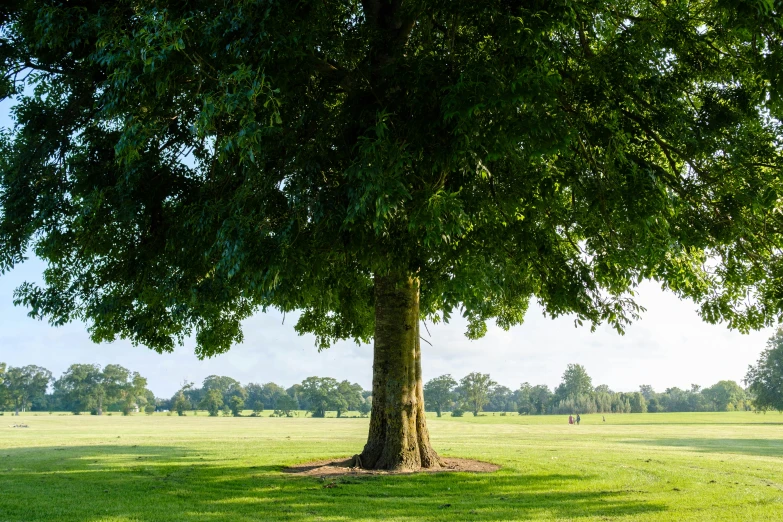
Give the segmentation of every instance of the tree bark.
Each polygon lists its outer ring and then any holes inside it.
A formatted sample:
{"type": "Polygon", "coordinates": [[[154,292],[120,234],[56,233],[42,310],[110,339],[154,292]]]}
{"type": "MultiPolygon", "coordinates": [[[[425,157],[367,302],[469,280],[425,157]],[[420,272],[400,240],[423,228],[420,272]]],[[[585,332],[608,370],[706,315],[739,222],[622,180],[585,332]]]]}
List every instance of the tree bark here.
{"type": "Polygon", "coordinates": [[[441,467],[443,463],[431,446],[426,424],[421,373],[419,330],[419,281],[407,275],[375,276],[375,320],[373,382],[373,401],[368,440],[356,464],[368,469],[405,470],[417,470],[423,468],[441,467]]]}

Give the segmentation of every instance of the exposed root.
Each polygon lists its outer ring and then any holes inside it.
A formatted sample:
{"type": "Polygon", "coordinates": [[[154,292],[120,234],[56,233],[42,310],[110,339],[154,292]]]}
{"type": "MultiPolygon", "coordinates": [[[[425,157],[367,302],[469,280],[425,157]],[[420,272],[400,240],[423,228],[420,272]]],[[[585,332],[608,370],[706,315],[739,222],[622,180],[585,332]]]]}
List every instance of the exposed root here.
{"type": "Polygon", "coordinates": [[[284,473],[289,473],[299,476],[314,476],[318,477],[329,476],[384,475],[420,473],[459,472],[480,473],[494,472],[500,469],[499,465],[470,459],[448,458],[440,458],[442,465],[438,467],[422,468],[414,470],[408,469],[385,470],[377,469],[366,469],[356,466],[356,454],[352,458],[343,460],[330,460],[318,461],[292,466],[284,469],[284,473]]]}

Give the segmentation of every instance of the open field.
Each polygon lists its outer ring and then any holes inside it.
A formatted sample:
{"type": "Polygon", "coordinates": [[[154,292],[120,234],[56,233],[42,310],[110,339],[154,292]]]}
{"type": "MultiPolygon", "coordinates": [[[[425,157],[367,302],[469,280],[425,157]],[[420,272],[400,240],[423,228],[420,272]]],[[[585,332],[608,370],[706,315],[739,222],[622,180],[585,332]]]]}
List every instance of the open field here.
{"type": "Polygon", "coordinates": [[[0,417],[0,521],[118,521],[375,520],[783,520],[783,415],[743,413],[607,415],[585,415],[581,426],[569,426],[563,416],[526,417],[493,415],[434,419],[429,424],[435,448],[444,455],[487,460],[504,466],[494,474],[436,474],[348,477],[334,480],[336,487],[323,487],[333,481],[282,474],[282,466],[316,459],[349,456],[359,451],[366,435],[367,419],[239,418],[196,416],[84,416],[37,414],[0,417]],[[9,427],[16,422],[27,422],[29,429],[9,427]]]}

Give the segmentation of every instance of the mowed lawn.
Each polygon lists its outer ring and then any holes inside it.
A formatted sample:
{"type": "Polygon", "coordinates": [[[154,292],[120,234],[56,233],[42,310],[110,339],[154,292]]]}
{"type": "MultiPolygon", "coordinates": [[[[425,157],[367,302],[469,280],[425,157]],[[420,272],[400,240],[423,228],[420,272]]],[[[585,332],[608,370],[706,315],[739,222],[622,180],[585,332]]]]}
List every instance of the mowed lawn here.
{"type": "Polygon", "coordinates": [[[581,426],[569,426],[565,417],[492,416],[432,419],[429,424],[435,448],[444,455],[485,460],[502,465],[502,471],[490,474],[453,473],[348,477],[332,479],[293,476],[280,471],[287,465],[325,458],[350,456],[362,449],[368,419],[258,418],[210,418],[202,413],[197,416],[85,416],[33,414],[0,417],[0,521],[107,521],[388,520],[783,520],[783,414],[736,413],[605,415],[584,415],[581,426]],[[29,428],[10,428],[16,422],[28,423],[29,428]]]}

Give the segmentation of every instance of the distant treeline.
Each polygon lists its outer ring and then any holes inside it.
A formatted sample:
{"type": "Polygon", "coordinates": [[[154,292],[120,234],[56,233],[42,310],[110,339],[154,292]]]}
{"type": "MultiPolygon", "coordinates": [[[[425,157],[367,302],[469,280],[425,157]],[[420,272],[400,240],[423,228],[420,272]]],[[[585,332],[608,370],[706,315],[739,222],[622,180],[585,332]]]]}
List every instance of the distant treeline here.
{"type": "MultiPolygon", "coordinates": [[[[187,382],[170,398],[157,398],[147,387],[147,380],[138,373],[117,365],[73,364],[59,379],[54,379],[50,371],[39,366],[7,367],[0,362],[0,411],[70,411],[77,414],[85,412],[102,415],[103,411],[124,413],[170,411],[183,415],[192,410],[206,410],[211,415],[240,415],[250,410],[256,415],[265,410],[287,416],[298,410],[309,411],[315,417],[324,417],[327,411],[335,411],[338,417],[349,411],[367,415],[372,407],[371,392],[357,384],[326,377],[310,377],[287,388],[272,382],[242,384],[231,377],[211,375],[198,386],[187,382]]],[[[561,384],[552,390],[546,385],[523,384],[516,390],[497,384],[488,374],[472,373],[457,381],[447,374],[426,382],[423,392],[427,409],[438,414],[448,410],[456,417],[468,411],[477,416],[481,412],[517,412],[521,414],[619,413],[689,412],[750,410],[753,406],[752,396],[734,381],[721,381],[705,389],[693,384],[690,389],[670,388],[658,394],[650,385],[643,385],[636,392],[614,392],[606,385],[594,386],[583,365],[570,364],[564,373],[561,384]]]]}
{"type": "Polygon", "coordinates": [[[255,416],[265,410],[272,410],[274,415],[289,416],[296,410],[310,411],[314,417],[324,417],[327,411],[335,411],[339,418],[347,411],[357,411],[364,415],[370,412],[371,406],[370,392],[363,390],[359,384],[353,384],[346,380],[339,382],[334,378],[309,377],[300,383],[287,388],[271,382],[265,384],[251,383],[244,385],[229,377],[212,375],[203,380],[202,387],[196,387],[191,383],[186,383],[172,398],[158,401],[158,409],[174,411],[183,416],[190,410],[207,410],[210,415],[217,416],[222,412],[226,414],[241,415],[244,410],[252,410],[255,416]]]}
{"type": "Polygon", "coordinates": [[[465,410],[477,415],[482,411],[497,412],[516,412],[523,414],[622,413],[691,412],[705,412],[751,410],[753,405],[749,393],[734,381],[723,380],[705,389],[693,384],[690,389],[670,388],[659,394],[650,385],[642,385],[636,392],[614,392],[606,384],[593,387],[592,380],[582,365],[570,364],[563,375],[561,384],[552,390],[546,385],[532,385],[526,382],[514,391],[493,381],[488,374],[472,373],[457,382],[449,375],[444,375],[427,382],[423,388],[428,410],[438,412],[451,411],[453,415],[461,416],[465,410]]]}
{"type": "Polygon", "coordinates": [[[23,411],[70,411],[75,413],[90,412],[101,414],[105,411],[127,414],[140,411],[155,412],[156,400],[154,395],[147,387],[147,380],[137,372],[133,372],[119,365],[75,364],[70,366],[59,379],[54,379],[51,372],[45,368],[32,365],[21,367],[6,367],[5,363],[0,363],[0,410],[23,411]],[[48,392],[51,383],[52,392],[48,392]]]}

